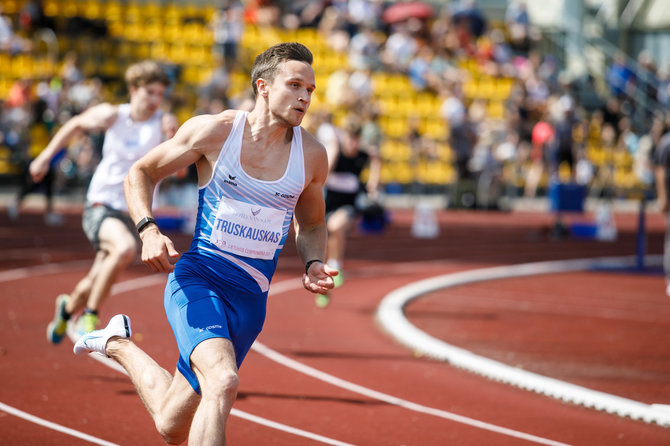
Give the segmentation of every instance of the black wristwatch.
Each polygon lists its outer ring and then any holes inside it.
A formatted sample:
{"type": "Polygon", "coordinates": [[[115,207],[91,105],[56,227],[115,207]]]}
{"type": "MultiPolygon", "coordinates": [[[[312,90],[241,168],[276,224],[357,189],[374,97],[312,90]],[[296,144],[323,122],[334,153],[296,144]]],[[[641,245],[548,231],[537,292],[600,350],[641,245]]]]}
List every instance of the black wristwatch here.
{"type": "Polygon", "coordinates": [[[310,266],[314,263],[317,262],[323,263],[323,261],[319,259],[313,259],[306,262],[305,267],[305,274],[307,274],[310,266]]]}
{"type": "Polygon", "coordinates": [[[150,217],[146,216],[148,217],[143,217],[136,225],[137,230],[138,234],[142,232],[142,230],[146,228],[149,224],[155,224],[156,226],[156,220],[152,217],[150,217]]]}

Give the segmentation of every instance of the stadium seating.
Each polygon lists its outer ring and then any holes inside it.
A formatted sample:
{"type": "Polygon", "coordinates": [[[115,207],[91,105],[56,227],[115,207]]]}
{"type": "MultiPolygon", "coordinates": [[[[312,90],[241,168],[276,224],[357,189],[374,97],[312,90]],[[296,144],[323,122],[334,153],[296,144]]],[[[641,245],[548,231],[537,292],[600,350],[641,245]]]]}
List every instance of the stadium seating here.
{"type": "MultiPolygon", "coordinates": [[[[106,98],[118,94],[124,67],[138,59],[151,57],[178,66],[180,75],[177,90],[194,92],[207,80],[217,64],[211,31],[208,26],[217,3],[165,2],[158,0],[43,0],[44,13],[63,28],[67,21],[76,17],[104,25],[105,35],[82,38],[68,33],[58,34],[59,59],[55,60],[42,50],[12,55],[0,52],[0,94],[6,94],[15,80],[27,78],[48,78],[59,73],[64,53],[75,50],[86,77],[100,76],[106,80],[106,98]]],[[[380,150],[385,162],[382,178],[384,182],[404,185],[417,180],[426,184],[446,185],[454,180],[453,158],[448,142],[449,125],[440,115],[442,99],[430,91],[415,91],[406,75],[378,71],[373,73],[373,100],[377,102],[382,113],[378,121],[387,139],[380,150]],[[438,148],[436,159],[416,161],[408,140],[411,119],[419,119],[418,131],[438,148]]],[[[347,64],[347,55],[333,50],[316,29],[287,30],[247,24],[241,41],[240,62],[241,69],[231,72],[229,94],[234,97],[244,94],[249,88],[248,68],[257,53],[275,43],[293,40],[306,44],[315,54],[315,70],[319,84],[325,85],[330,75],[347,64]]],[[[506,118],[506,104],[515,82],[514,78],[493,76],[483,73],[475,59],[459,60],[460,67],[470,74],[462,86],[466,102],[482,101],[488,119],[501,122],[506,118]]],[[[595,143],[599,129],[589,129],[586,155],[596,168],[612,162],[615,170],[615,183],[622,189],[636,186],[630,157],[610,155],[595,143]]],[[[6,14],[16,19],[27,0],[2,0],[6,14]]],[[[321,106],[330,107],[336,123],[341,124],[348,111],[334,108],[318,93],[314,99],[321,106]]],[[[186,116],[196,107],[197,93],[189,93],[178,116],[186,116]]],[[[0,169],[7,170],[5,157],[0,152],[0,169]]],[[[507,172],[512,166],[505,166],[507,172]]]]}

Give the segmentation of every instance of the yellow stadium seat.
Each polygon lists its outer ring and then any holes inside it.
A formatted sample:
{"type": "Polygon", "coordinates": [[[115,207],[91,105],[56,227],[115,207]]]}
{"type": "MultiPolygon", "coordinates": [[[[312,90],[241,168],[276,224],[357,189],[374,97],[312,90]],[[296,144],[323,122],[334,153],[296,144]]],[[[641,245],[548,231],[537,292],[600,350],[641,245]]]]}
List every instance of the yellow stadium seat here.
{"type": "Polygon", "coordinates": [[[79,9],[83,16],[88,19],[95,20],[104,18],[104,11],[102,5],[100,1],[85,1],[79,8],[79,9]]]}
{"type": "Polygon", "coordinates": [[[144,41],[143,37],[145,30],[144,24],[137,21],[126,21],[123,32],[123,37],[128,40],[133,42],[137,42],[144,41]]]}
{"type": "Polygon", "coordinates": [[[503,101],[499,100],[490,100],[487,106],[487,113],[490,118],[498,120],[504,118],[505,114],[505,105],[503,101]]]}
{"type": "Polygon", "coordinates": [[[164,38],[163,31],[163,25],[162,21],[157,18],[148,18],[144,24],[144,30],[141,37],[143,41],[155,43],[162,42],[164,38]]]}
{"type": "Polygon", "coordinates": [[[0,79],[7,77],[11,75],[11,57],[9,53],[4,52],[0,52],[0,79]]]}
{"type": "Polygon", "coordinates": [[[60,13],[63,17],[70,18],[75,17],[79,14],[77,2],[73,1],[69,1],[62,4],[62,8],[60,12],[60,13]]]}
{"type": "Polygon", "coordinates": [[[164,41],[160,40],[155,40],[150,46],[150,58],[158,60],[165,60],[169,58],[169,46],[164,41]]]}
{"type": "Polygon", "coordinates": [[[188,45],[183,42],[174,42],[170,45],[169,52],[169,57],[171,61],[178,63],[186,63],[188,59],[188,45]]]}
{"type": "Polygon", "coordinates": [[[22,79],[23,78],[32,78],[34,71],[34,67],[33,60],[31,56],[27,54],[16,54],[11,60],[11,75],[16,78],[22,79]]]}
{"type": "Polygon", "coordinates": [[[211,47],[200,44],[195,45],[190,45],[188,49],[188,56],[187,63],[192,64],[198,66],[207,66],[211,65],[212,58],[211,47]]]}
{"type": "Polygon", "coordinates": [[[511,93],[514,82],[514,78],[497,78],[494,82],[494,89],[491,98],[500,101],[508,99],[511,93]]]}
{"type": "Polygon", "coordinates": [[[413,182],[415,178],[415,174],[414,170],[408,163],[404,162],[394,163],[394,176],[396,181],[402,184],[407,184],[413,182]]]}
{"type": "Polygon", "coordinates": [[[47,17],[58,17],[60,14],[60,5],[58,1],[59,0],[46,0],[43,4],[43,6],[44,12],[47,17]]]}

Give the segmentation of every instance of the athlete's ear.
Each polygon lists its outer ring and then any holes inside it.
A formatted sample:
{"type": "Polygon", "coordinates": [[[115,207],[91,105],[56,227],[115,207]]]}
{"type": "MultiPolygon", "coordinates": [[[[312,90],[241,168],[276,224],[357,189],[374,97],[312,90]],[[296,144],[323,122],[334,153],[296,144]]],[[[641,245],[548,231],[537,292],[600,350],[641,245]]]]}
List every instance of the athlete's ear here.
{"type": "Polygon", "coordinates": [[[256,80],[256,85],[258,94],[264,97],[267,97],[269,84],[265,79],[261,78],[260,78],[256,80]]]}

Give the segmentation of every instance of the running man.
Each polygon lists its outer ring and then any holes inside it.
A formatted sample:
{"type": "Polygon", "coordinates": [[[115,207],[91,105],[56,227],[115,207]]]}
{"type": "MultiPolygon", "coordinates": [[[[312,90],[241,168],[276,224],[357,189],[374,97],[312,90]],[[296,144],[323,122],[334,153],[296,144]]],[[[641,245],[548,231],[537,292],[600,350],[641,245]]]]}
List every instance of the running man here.
{"type": "MultiPolygon", "coordinates": [[[[344,281],[343,269],[345,256],[347,235],[350,227],[362,210],[356,203],[363,190],[370,202],[377,202],[380,182],[381,160],[376,146],[364,144],[361,138],[362,129],[359,116],[349,116],[343,130],[332,127],[332,135],[323,137],[328,154],[330,169],[325,185],[326,220],[328,233],[327,250],[327,264],[339,272],[334,278],[334,287],[340,287],[344,281]],[[361,175],[368,166],[369,178],[363,186],[361,175]]],[[[330,294],[319,293],[315,297],[315,304],[322,308],[330,304],[330,294]]],[[[319,132],[320,136],[326,132],[319,132]]]]}
{"type": "Polygon", "coordinates": [[[324,147],[300,125],[310,104],[315,82],[311,51],[299,43],[281,43],[256,56],[251,75],[256,104],[252,111],[229,110],[213,115],[200,115],[186,121],[173,138],[161,144],[132,166],[124,186],[130,212],[142,240],[142,261],[155,271],[169,272],[164,298],[165,310],[175,336],[180,354],[174,377],[131,341],[130,321],[127,315],[114,315],[106,328],[83,336],[73,347],[76,354],[95,352],[108,355],[125,368],[165,442],[177,444],[186,440],[193,445],[224,445],[226,423],[237,394],[239,366],[264,324],[269,286],[293,219],[299,256],[305,261],[304,288],[314,293],[325,293],[334,286],[332,276],[338,273],[323,263],[327,236],[322,188],[328,173],[328,159],[324,147]],[[199,195],[197,223],[191,247],[180,258],[171,240],[161,233],[153,221],[151,212],[152,192],[160,180],[193,163],[197,164],[199,195]]]}
{"type": "Polygon", "coordinates": [[[176,121],[173,115],[164,113],[160,110],[170,80],[164,69],[154,61],[143,61],[129,67],[125,74],[130,98],[129,103],[117,105],[103,103],[93,106],[68,120],[56,133],[47,146],[30,165],[29,170],[34,182],[39,182],[48,174],[51,159],[76,136],[82,132],[105,131],[101,160],[89,184],[82,221],[83,230],[96,251],[95,259],[90,269],[69,294],[62,294],[57,297],[54,319],[47,327],[47,340],[55,345],[63,339],[71,316],[83,310],[79,328],[81,333],[95,330],[98,323],[98,313],[118,275],[134,260],[138,250],[137,234],[134,223],[128,214],[123,187],[123,181],[131,165],[152,148],[176,132],[176,121]]]}

